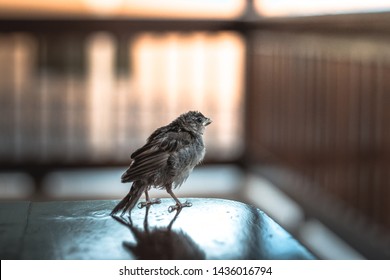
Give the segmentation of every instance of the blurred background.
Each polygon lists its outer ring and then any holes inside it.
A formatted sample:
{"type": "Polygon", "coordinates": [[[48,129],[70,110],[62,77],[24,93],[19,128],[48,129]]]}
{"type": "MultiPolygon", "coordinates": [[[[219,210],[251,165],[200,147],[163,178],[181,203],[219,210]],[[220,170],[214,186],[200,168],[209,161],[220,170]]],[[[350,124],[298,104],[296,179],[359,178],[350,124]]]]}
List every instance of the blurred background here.
{"type": "MultiPolygon", "coordinates": [[[[327,259],[390,259],[390,130],[386,121],[390,116],[390,3],[379,0],[353,2],[344,0],[333,1],[209,0],[66,0],[56,1],[0,0],[0,200],[55,200],[120,199],[130,187],[120,183],[120,176],[130,162],[130,154],[143,144],[154,129],[167,124],[183,112],[197,109],[213,120],[205,133],[207,153],[204,163],[196,169],[185,184],[176,194],[180,197],[217,197],[237,200],[257,206],[283,226],[318,256],[327,259]]],[[[168,197],[163,191],[154,191],[151,196],[168,197]]]]}

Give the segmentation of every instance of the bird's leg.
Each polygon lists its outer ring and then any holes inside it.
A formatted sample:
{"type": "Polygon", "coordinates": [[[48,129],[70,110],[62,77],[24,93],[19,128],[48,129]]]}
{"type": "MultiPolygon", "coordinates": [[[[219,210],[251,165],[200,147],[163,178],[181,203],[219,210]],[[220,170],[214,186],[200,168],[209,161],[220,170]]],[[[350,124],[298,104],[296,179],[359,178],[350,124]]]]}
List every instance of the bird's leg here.
{"type": "Polygon", "coordinates": [[[146,200],[147,201],[138,203],[138,208],[140,208],[140,209],[145,207],[148,206],[155,204],[160,204],[161,202],[161,200],[159,199],[153,199],[151,200],[148,193],[148,190],[145,190],[145,194],[146,200]]]}
{"type": "Polygon", "coordinates": [[[184,207],[191,207],[192,205],[192,203],[188,201],[181,203],[177,197],[175,195],[172,190],[171,186],[168,186],[166,189],[167,191],[176,202],[176,205],[173,205],[168,208],[168,210],[170,213],[176,210],[178,210],[184,207]]]}
{"type": "Polygon", "coordinates": [[[149,205],[155,204],[159,204],[161,203],[161,199],[159,198],[153,199],[149,199],[148,191],[146,189],[145,193],[147,202],[149,203],[149,205]]]}

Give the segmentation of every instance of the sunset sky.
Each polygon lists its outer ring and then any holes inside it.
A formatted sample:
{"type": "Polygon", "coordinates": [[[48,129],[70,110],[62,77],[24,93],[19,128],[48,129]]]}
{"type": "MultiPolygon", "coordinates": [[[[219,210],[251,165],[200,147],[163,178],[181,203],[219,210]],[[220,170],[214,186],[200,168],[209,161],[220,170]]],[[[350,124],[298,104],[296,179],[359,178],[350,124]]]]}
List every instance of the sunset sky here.
{"type": "Polygon", "coordinates": [[[47,0],[32,1],[28,0],[0,0],[0,12],[2,16],[11,16],[17,14],[35,16],[51,14],[60,15],[73,15],[122,16],[145,17],[196,17],[205,18],[209,17],[216,18],[226,18],[235,17],[242,13],[245,2],[240,0],[188,0],[184,1],[180,0],[59,0],[55,1],[47,0]]]}
{"type": "MultiPolygon", "coordinates": [[[[202,18],[232,18],[240,16],[243,12],[245,7],[245,0],[239,0],[131,0],[59,0],[55,1],[47,0],[32,1],[28,0],[0,0],[0,17],[27,16],[94,16],[103,17],[107,16],[126,17],[142,17],[185,18],[191,17],[202,18]]],[[[308,0],[297,1],[281,0],[254,0],[256,10],[263,16],[292,16],[357,12],[390,11],[390,4],[388,0],[362,0],[358,1],[344,0],[318,0],[314,1],[308,0]]]]}

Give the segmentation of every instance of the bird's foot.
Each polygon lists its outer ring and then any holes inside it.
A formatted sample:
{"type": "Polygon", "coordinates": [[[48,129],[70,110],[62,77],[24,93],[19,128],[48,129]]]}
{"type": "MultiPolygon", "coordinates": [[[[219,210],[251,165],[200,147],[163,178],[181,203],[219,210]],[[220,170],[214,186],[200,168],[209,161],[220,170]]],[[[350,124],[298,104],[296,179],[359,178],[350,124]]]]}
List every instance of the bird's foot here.
{"type": "Polygon", "coordinates": [[[168,211],[170,213],[171,213],[176,210],[182,209],[184,207],[191,207],[192,205],[192,203],[188,201],[187,201],[183,203],[176,203],[176,205],[169,206],[168,211]]]}
{"type": "Polygon", "coordinates": [[[145,207],[147,207],[154,204],[159,204],[161,203],[161,199],[154,199],[147,201],[138,203],[138,205],[137,205],[139,209],[141,209],[145,207]]]}

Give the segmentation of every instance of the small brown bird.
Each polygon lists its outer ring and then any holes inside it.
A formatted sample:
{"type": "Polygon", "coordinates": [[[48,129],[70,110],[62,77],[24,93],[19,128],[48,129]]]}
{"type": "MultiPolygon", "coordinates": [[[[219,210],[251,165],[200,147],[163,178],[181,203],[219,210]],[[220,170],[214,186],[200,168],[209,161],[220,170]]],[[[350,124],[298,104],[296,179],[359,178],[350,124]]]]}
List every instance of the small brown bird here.
{"type": "Polygon", "coordinates": [[[148,139],[146,144],[131,155],[131,162],[129,167],[123,174],[121,178],[122,183],[133,182],[129,192],[116,206],[112,211],[110,215],[114,215],[120,211],[122,216],[129,210],[129,214],[143,193],[145,193],[146,198],[146,202],[139,203],[141,208],[151,204],[160,203],[160,199],[150,200],[148,192],[152,187],[161,189],[165,189],[176,202],[176,205],[170,206],[168,210],[171,212],[182,207],[189,207],[193,205],[189,202],[181,203],[172,190],[182,185],[196,165],[203,160],[205,153],[205,148],[203,140],[203,134],[206,126],[210,124],[211,120],[198,111],[190,111],[183,114],[166,126],[161,127],[154,131],[148,139]]]}

